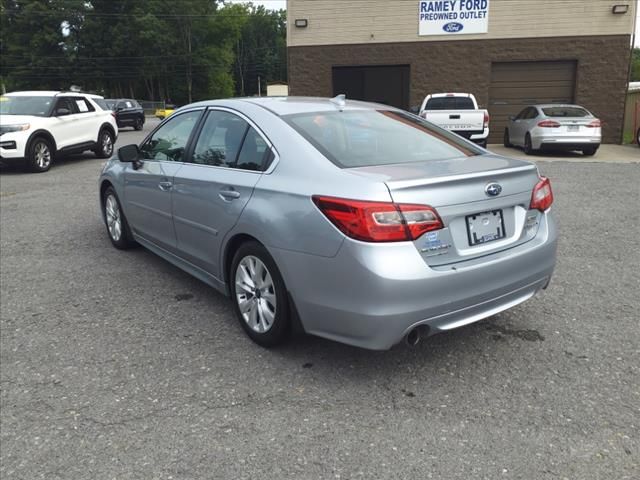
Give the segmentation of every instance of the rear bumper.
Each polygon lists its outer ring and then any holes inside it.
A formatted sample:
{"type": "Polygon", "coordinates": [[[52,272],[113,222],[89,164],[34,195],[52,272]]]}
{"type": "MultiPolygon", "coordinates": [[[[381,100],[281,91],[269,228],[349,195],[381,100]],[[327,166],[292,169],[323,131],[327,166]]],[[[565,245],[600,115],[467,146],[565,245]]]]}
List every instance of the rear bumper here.
{"type": "Polygon", "coordinates": [[[334,259],[275,249],[270,250],[281,270],[301,318],[302,325],[308,333],[364,348],[384,350],[401,341],[410,330],[418,326],[427,326],[431,334],[448,330],[480,320],[525,301],[547,285],[554,270],[556,258],[557,234],[552,216],[547,212],[534,239],[517,247],[482,258],[440,267],[429,267],[412,243],[384,244],[367,244],[347,239],[334,259]]]}
{"type": "Polygon", "coordinates": [[[595,147],[599,147],[601,140],[601,136],[568,137],[537,136],[539,137],[532,137],[532,146],[536,149],[552,149],[575,150],[580,150],[584,148],[595,147]]]}
{"type": "Polygon", "coordinates": [[[479,144],[484,144],[489,136],[489,130],[490,129],[486,128],[482,130],[460,131],[453,131],[453,132],[464,138],[479,144]]]}

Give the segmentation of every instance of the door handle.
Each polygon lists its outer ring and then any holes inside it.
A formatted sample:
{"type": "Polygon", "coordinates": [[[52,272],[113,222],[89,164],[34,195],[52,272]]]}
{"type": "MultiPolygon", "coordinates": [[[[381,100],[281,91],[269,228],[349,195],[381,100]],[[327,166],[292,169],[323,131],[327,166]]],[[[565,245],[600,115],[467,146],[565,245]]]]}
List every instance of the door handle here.
{"type": "Polygon", "coordinates": [[[219,195],[223,200],[231,200],[236,199],[240,197],[240,192],[237,191],[232,189],[223,189],[225,190],[220,190],[219,195]]]}
{"type": "Polygon", "coordinates": [[[173,185],[172,182],[168,181],[163,181],[158,184],[158,186],[159,188],[164,191],[167,191],[171,189],[173,185]]]}

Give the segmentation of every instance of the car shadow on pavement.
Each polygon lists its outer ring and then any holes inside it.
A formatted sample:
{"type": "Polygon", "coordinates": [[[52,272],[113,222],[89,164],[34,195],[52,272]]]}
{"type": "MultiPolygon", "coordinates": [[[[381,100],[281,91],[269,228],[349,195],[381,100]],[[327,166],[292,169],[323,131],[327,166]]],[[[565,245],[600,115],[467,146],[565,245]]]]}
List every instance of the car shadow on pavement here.
{"type": "MultiPolygon", "coordinates": [[[[215,363],[217,358],[243,358],[249,364],[259,362],[278,370],[310,372],[323,376],[325,381],[331,382],[330,377],[339,371],[342,376],[357,378],[363,376],[374,379],[383,378],[407,369],[429,369],[448,368],[452,358],[467,371],[479,362],[513,362],[521,357],[523,343],[544,341],[544,336],[535,330],[528,330],[521,313],[505,312],[479,322],[448,332],[422,338],[416,346],[410,346],[403,342],[386,351],[368,350],[301,333],[294,333],[288,343],[272,349],[265,349],[255,344],[248,338],[235,316],[230,299],[142,247],[124,252],[114,251],[107,255],[109,264],[118,258],[115,278],[128,277],[122,288],[140,307],[138,321],[163,343],[156,348],[184,348],[185,358],[205,356],[215,363]],[[153,288],[157,281],[160,287],[152,294],[144,290],[134,290],[141,286],[153,288]],[[151,304],[150,296],[155,300],[154,310],[147,312],[142,306],[151,304]],[[167,312],[161,321],[155,321],[154,316],[158,311],[167,312]]],[[[101,224],[99,234],[105,249],[110,249],[110,244],[101,224]]]]}
{"type": "MultiPolygon", "coordinates": [[[[83,162],[92,160],[104,162],[107,159],[98,158],[94,153],[88,152],[78,154],[72,154],[63,156],[56,158],[50,168],[53,169],[67,165],[72,165],[83,162]]],[[[4,163],[0,161],[0,175],[10,175],[31,174],[25,164],[12,162],[10,163],[4,163]]],[[[41,175],[47,175],[50,170],[46,172],[42,172],[41,175]]]]}

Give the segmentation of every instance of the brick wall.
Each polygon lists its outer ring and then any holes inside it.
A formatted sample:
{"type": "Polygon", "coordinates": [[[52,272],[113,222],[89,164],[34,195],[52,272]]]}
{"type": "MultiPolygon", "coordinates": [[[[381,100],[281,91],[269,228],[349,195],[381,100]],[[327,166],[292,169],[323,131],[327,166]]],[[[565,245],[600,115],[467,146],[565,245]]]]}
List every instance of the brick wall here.
{"type": "Polygon", "coordinates": [[[473,93],[481,105],[488,106],[491,69],[491,62],[520,61],[577,60],[575,101],[592,111],[603,120],[603,142],[616,144],[621,140],[630,49],[630,37],[626,35],[609,36],[540,38],[497,40],[477,40],[442,42],[409,42],[395,43],[288,47],[289,95],[332,96],[332,66],[341,66],[410,64],[410,105],[419,105],[426,94],[431,92],[454,91],[473,93]]]}

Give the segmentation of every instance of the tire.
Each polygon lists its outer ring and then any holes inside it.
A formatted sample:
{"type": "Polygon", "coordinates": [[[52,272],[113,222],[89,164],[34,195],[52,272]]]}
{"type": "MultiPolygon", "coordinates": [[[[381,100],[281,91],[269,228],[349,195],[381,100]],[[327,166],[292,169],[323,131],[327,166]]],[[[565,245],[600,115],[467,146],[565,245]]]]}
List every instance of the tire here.
{"type": "Polygon", "coordinates": [[[136,242],[134,241],[127,221],[116,193],[113,187],[108,187],[103,194],[102,205],[103,217],[111,243],[118,249],[125,250],[136,246],[136,242]]]}
{"type": "Polygon", "coordinates": [[[503,138],[503,144],[505,148],[511,148],[512,146],[511,142],[510,141],[510,137],[509,132],[507,128],[505,128],[503,138]]]}
{"type": "Polygon", "coordinates": [[[93,151],[98,158],[109,158],[113,155],[114,149],[114,136],[108,129],[104,128],[100,132],[98,138],[98,143],[96,147],[93,151]]]}
{"type": "Polygon", "coordinates": [[[142,118],[138,117],[135,121],[134,128],[136,131],[140,131],[143,129],[144,121],[142,118]]]}
{"type": "Polygon", "coordinates": [[[527,133],[525,137],[524,143],[524,147],[523,149],[525,154],[530,155],[534,155],[535,151],[532,146],[531,137],[529,133],[527,133]]]}
{"type": "Polygon", "coordinates": [[[598,149],[598,147],[590,147],[588,148],[581,149],[584,156],[594,156],[598,149]]]}
{"type": "Polygon", "coordinates": [[[232,300],[235,314],[242,327],[250,338],[259,345],[267,348],[276,346],[283,343],[289,339],[291,330],[291,320],[289,308],[287,291],[281,275],[274,261],[263,245],[253,241],[242,244],[234,255],[230,270],[229,281],[232,300]]]}
{"type": "Polygon", "coordinates": [[[44,137],[37,137],[32,140],[28,148],[26,160],[27,166],[30,171],[36,173],[41,173],[49,170],[54,160],[54,150],[50,141],[44,137]]]}

